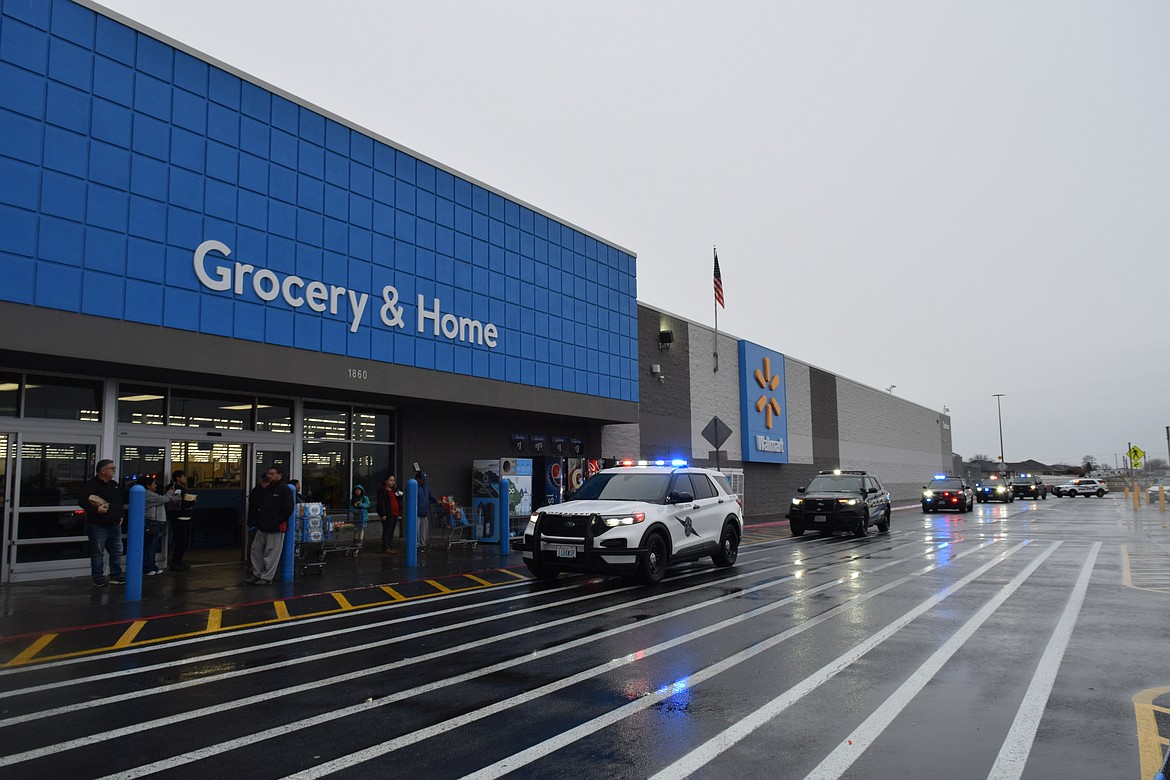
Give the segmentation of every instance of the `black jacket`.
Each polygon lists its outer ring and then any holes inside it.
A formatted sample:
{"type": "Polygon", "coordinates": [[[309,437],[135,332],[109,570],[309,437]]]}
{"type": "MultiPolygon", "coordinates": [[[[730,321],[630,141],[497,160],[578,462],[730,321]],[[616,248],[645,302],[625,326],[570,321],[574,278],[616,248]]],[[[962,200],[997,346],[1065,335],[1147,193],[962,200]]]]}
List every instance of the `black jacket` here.
{"type": "Polygon", "coordinates": [[[95,476],[83,484],[80,491],[78,505],[86,511],[86,522],[101,525],[114,526],[119,525],[125,514],[121,488],[115,479],[104,483],[99,477],[95,476]],[[96,495],[108,502],[109,508],[106,513],[98,513],[97,509],[89,499],[89,495],[96,495]]]}
{"type": "Polygon", "coordinates": [[[287,530],[287,523],[294,509],[294,500],[292,491],[286,482],[279,481],[262,488],[258,486],[252,491],[253,507],[253,515],[252,519],[257,529],[266,532],[276,532],[282,530],[287,530]]]}

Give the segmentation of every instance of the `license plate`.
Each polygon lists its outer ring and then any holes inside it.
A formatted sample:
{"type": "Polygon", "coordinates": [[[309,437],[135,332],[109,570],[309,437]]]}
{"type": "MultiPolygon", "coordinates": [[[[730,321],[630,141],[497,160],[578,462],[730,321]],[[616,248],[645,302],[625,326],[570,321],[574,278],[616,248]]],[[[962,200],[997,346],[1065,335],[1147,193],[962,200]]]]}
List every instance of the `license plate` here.
{"type": "Polygon", "coordinates": [[[822,515],[815,515],[814,518],[814,522],[818,523],[822,523],[826,522],[826,516],[822,515]]]}
{"type": "Polygon", "coordinates": [[[576,558],[576,548],[571,546],[557,546],[556,551],[556,558],[576,558]]]}

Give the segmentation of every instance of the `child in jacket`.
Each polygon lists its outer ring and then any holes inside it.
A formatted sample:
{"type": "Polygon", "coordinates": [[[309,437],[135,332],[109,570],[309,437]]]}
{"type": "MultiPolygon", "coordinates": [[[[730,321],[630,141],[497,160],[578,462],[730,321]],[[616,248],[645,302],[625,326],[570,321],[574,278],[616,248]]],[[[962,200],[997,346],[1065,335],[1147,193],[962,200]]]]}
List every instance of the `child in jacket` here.
{"type": "Polygon", "coordinates": [[[351,496],[352,517],[356,527],[355,538],[356,544],[360,547],[364,542],[365,529],[368,519],[368,512],[371,502],[362,485],[358,484],[354,486],[351,496]]]}

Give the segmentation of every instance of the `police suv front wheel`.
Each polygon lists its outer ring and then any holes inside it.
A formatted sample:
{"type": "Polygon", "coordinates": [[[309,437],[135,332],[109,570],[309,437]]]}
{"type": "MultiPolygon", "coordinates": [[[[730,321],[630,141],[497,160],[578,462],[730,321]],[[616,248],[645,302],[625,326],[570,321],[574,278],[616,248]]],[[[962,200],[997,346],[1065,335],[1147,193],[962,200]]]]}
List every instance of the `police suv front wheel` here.
{"type": "Polygon", "coordinates": [[[665,575],[668,556],[668,548],[665,540],[660,533],[651,533],[646,542],[646,551],[639,560],[637,579],[644,584],[656,584],[661,582],[665,575]]]}
{"type": "Polygon", "coordinates": [[[729,522],[724,525],[721,535],[719,549],[711,556],[716,567],[729,567],[734,565],[737,559],[740,537],[733,524],[729,522]]]}

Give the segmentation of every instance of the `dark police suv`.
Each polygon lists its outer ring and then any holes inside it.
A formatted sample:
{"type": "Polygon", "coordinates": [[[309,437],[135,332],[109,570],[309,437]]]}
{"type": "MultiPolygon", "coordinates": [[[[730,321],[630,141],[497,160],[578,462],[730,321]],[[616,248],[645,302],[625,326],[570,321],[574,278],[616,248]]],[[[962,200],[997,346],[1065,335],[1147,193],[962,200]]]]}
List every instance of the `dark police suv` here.
{"type": "Polygon", "coordinates": [[[833,470],[819,472],[806,487],[797,488],[800,495],[792,499],[787,516],[792,536],[802,536],[808,529],[824,532],[848,531],[859,537],[867,536],[869,525],[875,525],[878,531],[884,533],[889,530],[891,513],[891,497],[876,478],[864,471],[833,470]]]}

